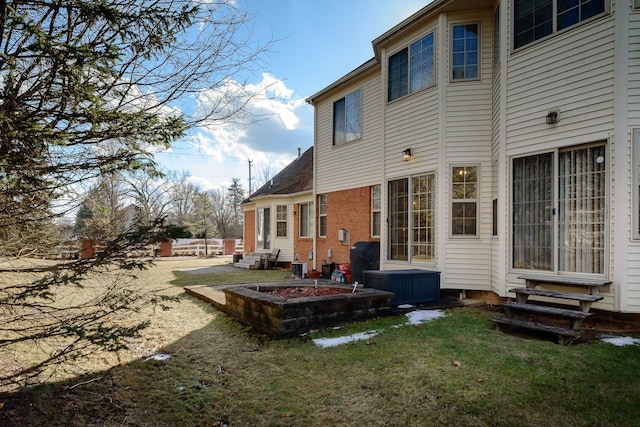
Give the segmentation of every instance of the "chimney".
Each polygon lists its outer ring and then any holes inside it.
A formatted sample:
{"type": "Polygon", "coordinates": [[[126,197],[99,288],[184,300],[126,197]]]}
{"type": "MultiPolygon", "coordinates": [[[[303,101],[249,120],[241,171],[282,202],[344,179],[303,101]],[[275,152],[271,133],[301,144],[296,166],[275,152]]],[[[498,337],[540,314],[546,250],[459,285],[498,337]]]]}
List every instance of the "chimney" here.
{"type": "Polygon", "coordinates": [[[296,148],[298,149],[298,158],[302,157],[301,156],[301,147],[296,148]]]}

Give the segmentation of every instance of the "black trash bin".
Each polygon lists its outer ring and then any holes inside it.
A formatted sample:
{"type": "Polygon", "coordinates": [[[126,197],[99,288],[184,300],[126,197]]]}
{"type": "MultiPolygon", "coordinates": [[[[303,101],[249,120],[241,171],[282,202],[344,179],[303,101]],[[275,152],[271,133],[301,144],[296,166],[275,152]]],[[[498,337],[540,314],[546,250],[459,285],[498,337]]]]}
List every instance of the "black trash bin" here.
{"type": "Polygon", "coordinates": [[[352,282],[364,283],[364,279],[363,270],[379,270],[380,252],[380,242],[372,242],[362,241],[360,242],[356,242],[351,248],[350,255],[352,282]]]}

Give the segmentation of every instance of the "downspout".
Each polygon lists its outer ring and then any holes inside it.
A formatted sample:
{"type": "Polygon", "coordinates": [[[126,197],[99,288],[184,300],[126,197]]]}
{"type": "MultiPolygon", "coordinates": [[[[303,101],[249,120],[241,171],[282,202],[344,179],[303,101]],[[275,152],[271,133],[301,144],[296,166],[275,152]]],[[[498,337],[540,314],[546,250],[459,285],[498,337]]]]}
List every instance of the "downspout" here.
{"type": "Polygon", "coordinates": [[[611,278],[613,282],[612,289],[614,293],[614,310],[626,312],[629,308],[628,299],[628,251],[629,240],[628,229],[629,214],[632,210],[629,198],[625,197],[631,184],[633,174],[624,166],[626,149],[627,144],[631,139],[628,121],[628,111],[629,99],[628,95],[629,45],[629,34],[630,4],[616,1],[614,13],[615,28],[614,35],[614,62],[615,66],[614,79],[614,133],[608,145],[616,148],[611,150],[609,170],[611,175],[609,182],[615,183],[616,190],[611,191],[615,199],[609,201],[609,212],[611,212],[611,206],[615,203],[614,217],[608,222],[615,228],[611,234],[614,243],[609,245],[613,256],[608,257],[615,263],[610,269],[611,278]]]}
{"type": "MultiPolygon", "coordinates": [[[[439,159],[438,163],[439,172],[436,177],[437,181],[438,196],[436,202],[437,222],[440,232],[436,233],[436,269],[441,270],[441,283],[446,285],[446,277],[447,267],[445,262],[446,258],[446,246],[448,239],[448,216],[443,213],[449,212],[448,201],[449,194],[448,187],[449,172],[447,166],[447,146],[446,142],[447,134],[447,116],[446,112],[447,102],[447,86],[448,84],[447,59],[442,60],[442,54],[438,64],[438,74],[439,112],[440,116],[439,121],[439,159]]],[[[448,28],[446,13],[440,13],[439,18],[438,29],[441,34],[447,34],[448,28]]],[[[447,52],[447,37],[439,37],[439,52],[447,52]]]]}

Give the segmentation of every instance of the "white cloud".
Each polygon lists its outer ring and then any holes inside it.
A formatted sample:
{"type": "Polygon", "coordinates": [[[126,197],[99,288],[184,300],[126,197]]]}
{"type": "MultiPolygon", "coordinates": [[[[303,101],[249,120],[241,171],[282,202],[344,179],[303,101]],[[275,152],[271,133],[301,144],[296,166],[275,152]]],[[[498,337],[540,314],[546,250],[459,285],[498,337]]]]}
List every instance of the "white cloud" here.
{"type": "Polygon", "coordinates": [[[295,98],[293,90],[287,88],[284,82],[265,72],[260,83],[242,85],[233,80],[227,80],[223,87],[202,91],[197,99],[198,107],[198,114],[202,115],[204,111],[216,111],[215,116],[219,119],[206,120],[200,130],[197,142],[201,150],[208,153],[215,151],[245,155],[250,155],[252,151],[272,153],[276,154],[291,153],[298,146],[309,147],[312,143],[312,111],[302,98],[295,98]],[[245,111],[236,115],[232,114],[233,109],[242,105],[245,111]]]}

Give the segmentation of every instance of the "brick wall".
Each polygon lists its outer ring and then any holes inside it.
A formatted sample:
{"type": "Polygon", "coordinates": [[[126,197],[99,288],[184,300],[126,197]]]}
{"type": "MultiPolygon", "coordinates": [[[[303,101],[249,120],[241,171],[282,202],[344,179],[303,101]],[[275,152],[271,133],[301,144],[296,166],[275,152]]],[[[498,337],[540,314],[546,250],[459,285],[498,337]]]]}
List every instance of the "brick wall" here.
{"type": "Polygon", "coordinates": [[[255,234],[255,210],[244,211],[244,228],[243,237],[244,251],[245,255],[256,251],[255,234]]]}
{"type": "MultiPolygon", "coordinates": [[[[369,186],[355,189],[327,193],[327,237],[318,237],[316,258],[319,270],[324,259],[330,262],[342,263],[349,262],[351,245],[359,241],[379,241],[380,239],[371,237],[371,190],[369,186]],[[338,232],[340,228],[348,229],[350,236],[348,245],[342,244],[338,239],[338,232]],[[328,258],[328,249],[332,249],[332,259],[328,258]]],[[[320,221],[317,215],[316,225],[317,231],[320,221]]]]}

